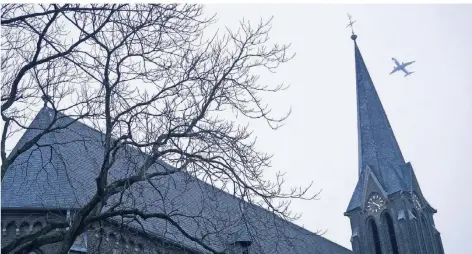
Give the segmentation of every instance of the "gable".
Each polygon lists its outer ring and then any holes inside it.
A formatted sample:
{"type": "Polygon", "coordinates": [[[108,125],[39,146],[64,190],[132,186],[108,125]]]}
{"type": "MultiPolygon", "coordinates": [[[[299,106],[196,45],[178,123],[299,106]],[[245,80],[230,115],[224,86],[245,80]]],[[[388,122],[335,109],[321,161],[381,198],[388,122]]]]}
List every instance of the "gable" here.
{"type": "Polygon", "coordinates": [[[366,205],[367,200],[373,192],[374,193],[378,193],[385,198],[389,197],[387,193],[384,189],[380,183],[374,172],[367,166],[365,170],[366,178],[364,185],[364,189],[361,206],[363,210],[364,209],[366,205]]]}
{"type": "Polygon", "coordinates": [[[376,192],[380,194],[386,198],[388,194],[378,179],[375,172],[368,165],[362,171],[358,182],[351,198],[351,200],[346,211],[347,212],[351,211],[357,208],[364,208],[366,201],[371,193],[376,192]]]}
{"type": "MultiPolygon", "coordinates": [[[[122,207],[135,207],[147,212],[166,214],[183,227],[188,234],[197,238],[205,235],[205,243],[218,250],[224,250],[230,242],[249,237],[256,240],[251,247],[253,253],[351,253],[347,249],[281,218],[260,207],[249,204],[186,173],[177,173],[154,179],[150,182],[142,182],[132,186],[123,196],[125,201],[122,207]]],[[[46,135],[39,141],[54,146],[53,153],[49,146],[35,147],[20,156],[8,170],[2,183],[2,208],[60,208],[64,209],[81,207],[95,192],[95,179],[103,157],[102,134],[81,123],[74,123],[64,129],[46,135]]],[[[174,226],[162,219],[154,218],[140,221],[141,225],[133,220],[126,222],[140,230],[142,225],[146,231],[156,236],[205,253],[207,251],[184,235],[174,226]]],[[[121,153],[110,171],[110,181],[133,174],[146,155],[132,149],[127,149],[121,153]]],[[[156,163],[151,170],[162,171],[171,166],[164,163],[156,163]]],[[[39,120],[47,119],[48,110],[43,108],[37,116],[39,120]]],[[[111,197],[107,205],[108,207],[114,205],[118,197],[111,197]]],[[[71,118],[63,118],[58,125],[70,123],[71,118]]],[[[34,137],[32,130],[27,130],[23,137],[34,137]]]]}
{"type": "Polygon", "coordinates": [[[422,204],[423,204],[427,207],[433,212],[435,213],[436,211],[437,210],[433,208],[426,199],[421,189],[415,173],[411,164],[409,164],[408,171],[409,169],[409,173],[411,176],[411,190],[412,194],[413,192],[417,194],[417,195],[421,200],[422,204]]]}

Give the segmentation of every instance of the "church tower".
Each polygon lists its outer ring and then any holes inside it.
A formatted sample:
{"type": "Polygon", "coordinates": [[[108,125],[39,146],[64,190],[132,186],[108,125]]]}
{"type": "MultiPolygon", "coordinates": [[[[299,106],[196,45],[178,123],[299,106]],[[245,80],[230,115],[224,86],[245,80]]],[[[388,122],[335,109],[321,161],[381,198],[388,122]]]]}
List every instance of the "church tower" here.
{"type": "Polygon", "coordinates": [[[350,220],[352,232],[351,242],[354,253],[371,254],[444,254],[440,234],[434,225],[433,214],[437,212],[426,200],[421,190],[411,164],[404,159],[365,63],[356,41],[357,37],[353,32],[351,37],[354,42],[356,75],[359,165],[358,181],[345,214],[350,220]]]}

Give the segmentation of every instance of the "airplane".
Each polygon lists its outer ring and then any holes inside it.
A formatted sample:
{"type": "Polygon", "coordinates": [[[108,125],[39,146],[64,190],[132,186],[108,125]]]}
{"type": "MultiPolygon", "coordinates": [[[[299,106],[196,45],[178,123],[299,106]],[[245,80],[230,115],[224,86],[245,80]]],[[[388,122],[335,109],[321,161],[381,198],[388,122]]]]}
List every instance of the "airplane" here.
{"type": "Polygon", "coordinates": [[[390,74],[392,74],[400,70],[404,72],[406,77],[414,73],[415,72],[411,72],[407,71],[405,67],[411,64],[415,63],[415,61],[413,61],[405,63],[400,63],[397,59],[393,58],[392,59],[396,65],[393,70],[390,74]]]}

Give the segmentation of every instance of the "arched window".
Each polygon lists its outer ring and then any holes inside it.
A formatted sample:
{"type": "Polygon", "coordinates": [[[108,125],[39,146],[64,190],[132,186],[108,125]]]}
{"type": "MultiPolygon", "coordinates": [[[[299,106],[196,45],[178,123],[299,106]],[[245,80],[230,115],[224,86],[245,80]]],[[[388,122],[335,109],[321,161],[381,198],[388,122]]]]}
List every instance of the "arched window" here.
{"type": "Polygon", "coordinates": [[[130,240],[128,243],[129,248],[132,252],[135,251],[135,244],[133,240],[130,240]]]}
{"type": "Polygon", "coordinates": [[[15,236],[15,234],[17,227],[14,221],[10,221],[7,225],[5,229],[6,233],[5,234],[9,236],[15,236]]]}
{"type": "Polygon", "coordinates": [[[393,254],[399,254],[398,246],[394,228],[393,221],[389,213],[384,213],[383,217],[383,221],[384,223],[387,227],[386,231],[387,231],[389,238],[390,246],[393,254]]]}
{"type": "Polygon", "coordinates": [[[414,222],[415,229],[417,237],[417,243],[418,253],[427,253],[424,239],[422,232],[421,226],[419,222],[420,219],[418,214],[414,208],[412,211],[413,216],[415,217],[414,222]]]}
{"type": "Polygon", "coordinates": [[[126,241],[123,235],[120,235],[118,242],[119,248],[120,249],[121,249],[125,248],[126,242],[126,241]]]}
{"type": "Polygon", "coordinates": [[[370,218],[369,223],[369,231],[371,232],[372,242],[373,240],[374,252],[372,253],[377,254],[381,254],[382,252],[381,248],[381,244],[379,235],[378,228],[374,220],[370,218]]]}
{"type": "Polygon", "coordinates": [[[37,231],[41,230],[42,227],[42,223],[40,221],[36,221],[33,225],[33,231],[35,232],[39,232],[37,231]]]}
{"type": "Polygon", "coordinates": [[[20,226],[20,235],[22,235],[23,236],[28,234],[30,230],[30,226],[28,222],[24,221],[26,222],[23,222],[20,226]]]}
{"type": "Polygon", "coordinates": [[[110,233],[108,236],[108,241],[109,245],[113,247],[113,248],[116,247],[116,246],[118,242],[117,243],[117,238],[115,234],[114,233],[110,233]]]}

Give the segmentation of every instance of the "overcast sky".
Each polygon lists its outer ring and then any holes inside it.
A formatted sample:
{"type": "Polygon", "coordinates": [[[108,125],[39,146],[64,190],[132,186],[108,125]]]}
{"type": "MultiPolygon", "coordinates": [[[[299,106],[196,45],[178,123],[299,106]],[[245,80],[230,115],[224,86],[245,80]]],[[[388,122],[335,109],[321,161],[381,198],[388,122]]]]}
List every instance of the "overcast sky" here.
{"type": "Polygon", "coordinates": [[[207,5],[206,13],[218,13],[218,27],[228,26],[233,27],[243,18],[255,21],[273,16],[273,28],[271,38],[275,41],[292,44],[292,51],[297,54],[293,60],[280,68],[275,75],[264,75],[260,81],[274,84],[283,81],[291,85],[290,89],[275,96],[267,97],[267,101],[281,114],[291,107],[293,112],[283,128],[273,132],[262,122],[256,122],[251,125],[258,137],[259,149],[274,154],[273,168],[287,172],[288,185],[303,185],[313,181],[315,190],[322,190],[320,200],[293,202],[293,212],[304,213],[298,223],[311,230],[327,230],[326,237],[344,246],[351,248],[349,240],[351,235],[348,217],[343,216],[357,180],[357,130],[354,55],[354,49],[349,30],[345,28],[348,21],[345,13],[350,12],[356,21],[355,30],[359,37],[357,41],[405,158],[412,163],[425,197],[438,212],[435,216],[436,226],[441,233],[446,253],[469,253],[472,236],[472,183],[472,9],[472,5],[290,5],[286,4],[242,5],[207,5]],[[393,68],[391,56],[403,61],[417,60],[410,69],[414,74],[405,79],[402,74],[388,75],[393,68]]]}
{"type": "Polygon", "coordinates": [[[319,201],[293,201],[292,210],[303,215],[297,223],[312,231],[327,230],[325,237],[351,249],[349,220],[344,214],[358,178],[357,124],[354,55],[354,46],[346,25],[348,21],[346,13],[350,13],[356,21],[355,26],[358,44],[406,160],[411,162],[426,199],[438,212],[435,216],[435,223],[442,236],[445,253],[469,254],[472,235],[472,27],[472,5],[396,5],[258,4],[232,5],[206,5],[206,14],[217,13],[218,22],[214,26],[235,28],[243,18],[256,22],[261,18],[273,17],[271,38],[274,42],[291,43],[295,58],[279,68],[276,74],[262,76],[260,82],[276,85],[282,82],[292,85],[288,90],[265,98],[275,111],[282,114],[291,108],[292,114],[281,129],[273,131],[263,122],[250,122],[257,138],[259,150],[274,154],[272,169],[287,172],[286,179],[288,185],[305,185],[313,181],[313,191],[322,190],[319,201]],[[409,68],[414,74],[405,79],[401,73],[389,75],[393,67],[391,56],[403,62],[417,60],[409,68]]]}

